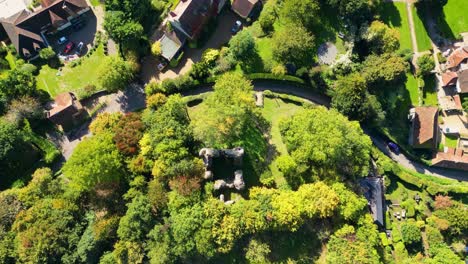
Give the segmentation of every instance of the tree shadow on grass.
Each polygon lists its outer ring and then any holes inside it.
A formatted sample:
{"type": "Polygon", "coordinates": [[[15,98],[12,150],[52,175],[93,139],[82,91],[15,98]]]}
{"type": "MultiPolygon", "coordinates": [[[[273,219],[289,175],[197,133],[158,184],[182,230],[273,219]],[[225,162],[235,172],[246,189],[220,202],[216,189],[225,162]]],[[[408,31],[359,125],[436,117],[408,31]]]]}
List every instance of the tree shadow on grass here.
{"type": "Polygon", "coordinates": [[[445,15],[443,11],[443,5],[426,3],[425,2],[421,2],[416,4],[415,5],[418,17],[422,20],[427,33],[430,32],[434,29],[429,28],[432,26],[435,26],[437,35],[429,34],[429,36],[433,42],[439,45],[443,45],[442,40],[437,38],[439,34],[443,37],[449,39],[453,39],[451,40],[457,39],[452,30],[446,21],[445,15]],[[436,24],[432,25],[427,22],[431,20],[436,24]]]}
{"type": "Polygon", "coordinates": [[[402,19],[400,14],[397,8],[393,2],[385,2],[380,5],[379,9],[380,19],[385,23],[394,27],[398,27],[402,26],[402,19]]]}
{"type": "Polygon", "coordinates": [[[242,70],[246,73],[253,73],[264,72],[265,70],[263,61],[259,54],[257,50],[254,50],[248,57],[247,59],[243,60],[241,64],[240,65],[242,70]]]}

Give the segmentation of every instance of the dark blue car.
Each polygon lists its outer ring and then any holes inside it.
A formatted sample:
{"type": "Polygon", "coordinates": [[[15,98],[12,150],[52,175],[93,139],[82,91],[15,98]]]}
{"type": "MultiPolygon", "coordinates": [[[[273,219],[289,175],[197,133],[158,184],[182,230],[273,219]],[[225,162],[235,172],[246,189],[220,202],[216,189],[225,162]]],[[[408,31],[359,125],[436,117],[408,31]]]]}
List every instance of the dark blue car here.
{"type": "Polygon", "coordinates": [[[390,150],[396,154],[399,154],[400,152],[398,145],[396,145],[396,144],[392,142],[388,142],[387,145],[390,150]]]}

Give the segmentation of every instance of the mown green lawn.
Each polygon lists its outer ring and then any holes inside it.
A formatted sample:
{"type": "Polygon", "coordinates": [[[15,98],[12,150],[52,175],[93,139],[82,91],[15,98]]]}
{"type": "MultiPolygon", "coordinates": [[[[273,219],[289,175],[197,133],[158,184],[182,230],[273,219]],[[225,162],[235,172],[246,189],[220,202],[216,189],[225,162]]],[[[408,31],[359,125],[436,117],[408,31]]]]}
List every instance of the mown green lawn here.
{"type": "Polygon", "coordinates": [[[105,55],[103,46],[101,44],[90,57],[83,58],[81,64],[75,67],[71,67],[70,63],[63,67],[61,73],[59,74],[57,69],[50,68],[48,65],[44,65],[41,69],[39,74],[37,77],[37,87],[47,92],[53,97],[60,93],[68,91],[73,91],[79,96],[83,93],[83,89],[88,85],[92,85],[96,86],[96,91],[101,89],[98,79],[100,74],[98,74],[100,67],[108,57],[105,55]]]}
{"type": "Polygon", "coordinates": [[[420,52],[432,49],[432,46],[430,38],[420,17],[418,16],[416,8],[415,9],[414,4],[411,9],[412,11],[414,22],[416,37],[417,38],[418,50],[420,52]]]}
{"type": "Polygon", "coordinates": [[[386,2],[381,5],[380,13],[382,21],[391,27],[397,29],[400,33],[400,50],[409,49],[411,50],[412,48],[410,29],[408,19],[405,3],[396,3],[386,2]]]}
{"type": "MultiPolygon", "coordinates": [[[[286,146],[283,141],[280,133],[279,124],[282,119],[290,117],[300,109],[301,109],[301,106],[291,103],[286,102],[281,99],[275,99],[265,98],[264,105],[262,110],[262,114],[267,121],[271,123],[270,139],[270,143],[275,150],[278,156],[282,154],[287,154],[286,146]]],[[[274,159],[269,166],[269,168],[271,171],[277,187],[281,189],[290,189],[290,187],[283,175],[279,170],[274,159]]]]}
{"type": "Polygon", "coordinates": [[[411,104],[414,106],[418,106],[419,104],[419,93],[418,84],[416,79],[412,74],[408,73],[407,73],[406,89],[408,90],[411,101],[411,104]]]}
{"type": "Polygon", "coordinates": [[[424,77],[424,82],[423,97],[423,101],[424,105],[429,106],[436,106],[438,105],[438,101],[436,87],[435,76],[429,76],[425,78],[424,77]]]}
{"type": "Polygon", "coordinates": [[[454,36],[457,37],[460,33],[464,32],[468,32],[468,0],[448,0],[447,4],[443,8],[443,12],[445,16],[445,20],[450,28],[454,36]]]}

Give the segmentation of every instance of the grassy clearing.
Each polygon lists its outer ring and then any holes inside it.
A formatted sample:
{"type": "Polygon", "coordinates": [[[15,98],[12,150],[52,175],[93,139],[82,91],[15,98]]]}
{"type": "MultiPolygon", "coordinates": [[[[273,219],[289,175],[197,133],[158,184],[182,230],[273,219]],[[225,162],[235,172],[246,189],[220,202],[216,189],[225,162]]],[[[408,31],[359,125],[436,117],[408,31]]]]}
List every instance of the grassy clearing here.
{"type": "Polygon", "coordinates": [[[407,73],[407,79],[405,87],[409,93],[410,98],[411,102],[411,105],[415,106],[419,105],[419,92],[417,79],[411,74],[409,73],[407,73]]]}
{"type": "Polygon", "coordinates": [[[44,65],[41,69],[39,74],[37,77],[37,87],[47,92],[53,97],[62,92],[71,91],[75,92],[79,96],[85,86],[90,85],[96,86],[96,90],[102,89],[98,80],[99,76],[98,74],[100,66],[104,63],[107,58],[104,52],[103,45],[100,45],[93,54],[88,57],[83,58],[82,64],[72,67],[68,64],[63,67],[61,72],[58,76],[58,70],[51,68],[47,65],[44,65]]]}
{"type": "Polygon", "coordinates": [[[424,83],[425,83],[423,91],[423,99],[424,105],[429,106],[436,106],[438,105],[438,101],[436,87],[435,76],[429,76],[425,78],[424,79],[424,83]]]}
{"type": "Polygon", "coordinates": [[[420,17],[418,16],[416,8],[415,9],[414,4],[411,8],[413,16],[415,29],[416,36],[417,40],[418,50],[420,52],[432,49],[431,39],[430,38],[420,17]]]}
{"type": "Polygon", "coordinates": [[[454,36],[457,37],[460,33],[464,32],[468,32],[468,25],[467,4],[467,0],[449,0],[443,8],[443,13],[445,17],[446,22],[450,28],[454,36]]]}
{"type": "Polygon", "coordinates": [[[412,46],[410,30],[408,19],[408,16],[406,8],[405,3],[393,3],[387,2],[382,4],[380,10],[380,14],[382,21],[391,27],[397,29],[400,33],[400,50],[408,49],[412,49],[412,46]]]}
{"type": "Polygon", "coordinates": [[[91,5],[94,7],[96,7],[102,5],[103,3],[102,4],[100,0],[90,0],[91,5]]]}
{"type": "MultiPolygon", "coordinates": [[[[286,146],[282,140],[279,128],[279,124],[282,119],[290,117],[300,109],[301,109],[301,106],[292,103],[288,103],[280,99],[275,99],[265,98],[264,105],[262,110],[262,114],[267,121],[271,123],[270,140],[270,144],[275,150],[278,156],[282,154],[287,154],[286,146]]],[[[273,177],[277,187],[281,189],[290,189],[290,187],[283,175],[279,170],[274,159],[269,166],[273,177]]]]}

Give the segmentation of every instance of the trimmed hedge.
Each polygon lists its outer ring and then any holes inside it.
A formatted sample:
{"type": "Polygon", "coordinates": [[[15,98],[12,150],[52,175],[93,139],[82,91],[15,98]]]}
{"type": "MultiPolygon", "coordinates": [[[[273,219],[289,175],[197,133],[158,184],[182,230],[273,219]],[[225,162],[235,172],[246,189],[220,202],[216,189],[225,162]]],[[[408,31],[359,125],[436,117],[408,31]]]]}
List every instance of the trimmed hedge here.
{"type": "Polygon", "coordinates": [[[255,73],[251,74],[248,74],[247,77],[252,80],[275,80],[286,81],[303,85],[306,85],[306,82],[302,79],[298,77],[289,75],[276,75],[269,73],[255,73]]]}

